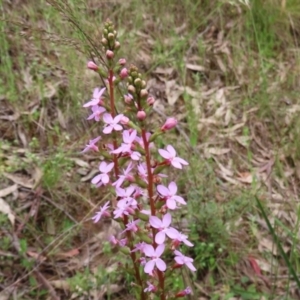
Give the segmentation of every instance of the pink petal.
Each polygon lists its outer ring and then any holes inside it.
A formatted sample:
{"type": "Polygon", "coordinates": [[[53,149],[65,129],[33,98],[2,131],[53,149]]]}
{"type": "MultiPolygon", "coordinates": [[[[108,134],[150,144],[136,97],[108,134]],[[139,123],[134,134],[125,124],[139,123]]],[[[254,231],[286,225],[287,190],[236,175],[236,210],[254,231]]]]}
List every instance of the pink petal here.
{"type": "Polygon", "coordinates": [[[171,239],[176,239],[178,236],[178,231],[174,228],[170,228],[165,231],[165,232],[167,236],[171,239]]]}
{"type": "Polygon", "coordinates": [[[166,148],[168,152],[169,152],[172,157],[175,157],[176,156],[176,152],[173,146],[169,145],[166,147],[166,148]]]}
{"type": "Polygon", "coordinates": [[[111,124],[113,122],[113,118],[112,118],[111,114],[105,113],[103,116],[103,121],[108,124],[111,124]]]}
{"type": "Polygon", "coordinates": [[[124,115],[122,114],[117,115],[114,119],[114,123],[119,123],[122,118],[124,115]]]}
{"type": "Polygon", "coordinates": [[[124,130],[123,133],[123,139],[124,143],[129,143],[130,140],[129,139],[130,135],[128,130],[124,130]]]}
{"type": "Polygon", "coordinates": [[[106,174],[102,174],[102,180],[103,184],[107,184],[109,181],[109,176],[106,174]]]}
{"type": "Polygon", "coordinates": [[[101,138],[101,136],[99,136],[94,139],[90,140],[89,144],[94,144],[98,142],[101,138]]]}
{"type": "Polygon", "coordinates": [[[196,271],[196,269],[192,263],[191,262],[187,262],[186,265],[191,271],[196,271]]]}
{"type": "Polygon", "coordinates": [[[152,245],[147,244],[145,245],[143,250],[146,256],[151,257],[153,256],[155,252],[154,253],[154,249],[152,245]]]}
{"type": "Polygon", "coordinates": [[[156,262],[156,266],[160,271],[164,272],[166,269],[166,264],[162,259],[158,258],[156,262]]]}
{"type": "Polygon", "coordinates": [[[102,176],[102,174],[99,174],[93,178],[91,182],[93,183],[91,184],[96,184],[101,180],[102,176]]]}
{"type": "Polygon", "coordinates": [[[162,220],[163,226],[165,227],[169,227],[170,223],[171,225],[172,218],[170,213],[166,213],[168,214],[165,214],[162,220]]]}
{"type": "Polygon", "coordinates": [[[188,162],[183,159],[179,157],[177,157],[173,159],[183,165],[188,165],[188,162]]]}
{"type": "Polygon", "coordinates": [[[166,159],[169,159],[171,157],[168,151],[167,151],[163,149],[159,149],[158,151],[161,156],[166,159]]]}
{"type": "Polygon", "coordinates": [[[177,263],[181,265],[185,264],[184,263],[184,260],[181,256],[177,256],[174,258],[177,263]]]}
{"type": "Polygon", "coordinates": [[[184,205],[186,205],[186,203],[182,197],[180,196],[173,196],[173,199],[178,202],[184,205]]]}
{"type": "Polygon", "coordinates": [[[114,163],[112,163],[114,162],[110,163],[106,166],[105,171],[106,173],[110,172],[113,168],[114,167],[114,163]]]}
{"type": "Polygon", "coordinates": [[[176,195],[177,191],[177,186],[175,182],[170,182],[169,187],[168,185],[169,190],[172,195],[176,195]]]}
{"type": "Polygon", "coordinates": [[[154,268],[155,262],[152,260],[148,261],[145,265],[144,269],[145,273],[148,273],[146,274],[152,273],[152,272],[154,268]]]}
{"type": "Polygon", "coordinates": [[[106,134],[108,134],[112,132],[113,127],[109,125],[110,126],[108,126],[103,129],[103,133],[106,134]]]}
{"type": "Polygon", "coordinates": [[[161,228],[162,226],[162,222],[159,218],[155,216],[151,216],[149,220],[151,226],[155,228],[161,228]]]}
{"type": "Polygon", "coordinates": [[[100,172],[105,173],[106,171],[107,163],[104,161],[102,161],[99,166],[99,168],[100,172]]]}
{"type": "Polygon", "coordinates": [[[165,245],[163,243],[162,245],[158,245],[156,249],[155,250],[156,257],[160,257],[163,253],[165,249],[165,245]]]}
{"type": "Polygon", "coordinates": [[[165,233],[162,231],[161,231],[157,233],[155,237],[155,242],[160,245],[161,244],[163,244],[165,240],[165,233]]]}
{"type": "Polygon", "coordinates": [[[182,167],[180,163],[174,160],[173,159],[171,163],[173,167],[180,169],[182,169],[182,167]]]}
{"type": "Polygon", "coordinates": [[[169,189],[166,187],[162,185],[158,185],[157,187],[157,191],[163,196],[169,196],[169,189]]]}
{"type": "Polygon", "coordinates": [[[121,125],[117,124],[116,124],[113,126],[115,131],[119,131],[123,130],[123,127],[121,125]]]}
{"type": "Polygon", "coordinates": [[[174,199],[170,198],[171,199],[167,199],[166,204],[168,208],[172,210],[176,209],[177,205],[176,206],[176,201],[174,199]]]}

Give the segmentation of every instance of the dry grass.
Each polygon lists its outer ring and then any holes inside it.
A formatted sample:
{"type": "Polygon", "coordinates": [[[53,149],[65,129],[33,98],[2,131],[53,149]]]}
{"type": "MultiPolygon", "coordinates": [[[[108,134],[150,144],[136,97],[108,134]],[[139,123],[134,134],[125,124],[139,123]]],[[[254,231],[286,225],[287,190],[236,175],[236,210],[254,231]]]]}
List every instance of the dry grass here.
{"type": "Polygon", "coordinates": [[[80,156],[79,152],[91,135],[89,130],[97,130],[85,122],[81,104],[90,97],[92,88],[98,85],[98,79],[85,70],[85,60],[97,54],[101,23],[107,16],[117,24],[125,56],[147,73],[149,91],[157,98],[153,123],[159,122],[166,115],[176,115],[181,122],[175,134],[169,138],[191,162],[188,172],[177,177],[182,192],[189,201],[188,211],[177,220],[190,232],[195,246],[192,254],[199,270],[194,278],[184,273],[183,278],[173,282],[179,286],[185,281],[194,283],[195,295],[190,299],[299,299],[299,292],[256,204],[254,195],[260,199],[284,249],[295,269],[299,274],[299,205],[300,155],[299,130],[300,52],[300,7],[297,1],[251,1],[250,6],[245,5],[246,1],[198,1],[186,0],[178,3],[162,0],[160,5],[147,1],[132,0],[128,2],[70,1],[70,12],[64,8],[65,16],[43,1],[14,1],[3,1],[0,38],[1,45],[0,88],[0,174],[0,208],[5,206],[10,219],[0,215],[0,276],[0,299],[127,299],[130,278],[125,278],[118,273],[116,261],[106,240],[108,235],[119,230],[114,224],[93,225],[88,218],[106,196],[91,188],[89,182],[97,169],[97,158],[93,156],[80,156]],[[91,46],[82,32],[74,30],[67,17],[76,22],[93,40],[91,46]]]}

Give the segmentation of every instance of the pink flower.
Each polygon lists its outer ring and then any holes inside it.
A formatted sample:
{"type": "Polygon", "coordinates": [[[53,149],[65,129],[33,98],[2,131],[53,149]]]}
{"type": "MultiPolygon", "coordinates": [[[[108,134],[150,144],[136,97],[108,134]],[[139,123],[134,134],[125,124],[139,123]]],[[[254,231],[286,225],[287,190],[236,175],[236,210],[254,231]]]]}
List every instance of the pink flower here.
{"type": "Polygon", "coordinates": [[[142,180],[146,182],[147,184],[148,182],[148,176],[146,166],[143,162],[142,164],[140,164],[137,166],[138,170],[138,174],[142,180]]]}
{"type": "Polygon", "coordinates": [[[137,244],[136,243],[135,248],[130,252],[135,252],[140,251],[140,252],[144,253],[144,249],[147,244],[145,242],[141,242],[137,244]]]}
{"type": "Polygon", "coordinates": [[[105,113],[103,116],[103,120],[106,124],[106,127],[104,128],[103,133],[108,134],[112,132],[113,130],[117,131],[121,131],[123,128],[119,123],[121,119],[124,116],[121,114],[117,115],[114,119],[111,115],[112,114],[105,113]]]}
{"type": "Polygon", "coordinates": [[[154,293],[157,289],[155,286],[148,281],[147,282],[148,287],[144,289],[144,292],[152,292],[153,291],[154,293]]]}
{"type": "Polygon", "coordinates": [[[166,199],[166,204],[168,208],[173,210],[174,209],[176,208],[176,202],[185,205],[186,203],[182,197],[176,195],[177,191],[177,186],[175,182],[171,182],[168,187],[168,188],[162,185],[158,185],[157,188],[157,190],[164,199],[166,199]]]}
{"type": "Polygon", "coordinates": [[[105,108],[97,105],[93,105],[95,106],[91,106],[93,107],[91,108],[93,113],[87,118],[87,120],[96,119],[94,120],[98,122],[100,120],[100,116],[107,110],[105,108]]]}
{"type": "Polygon", "coordinates": [[[162,220],[155,216],[151,216],[149,220],[151,226],[159,230],[155,237],[155,242],[158,244],[163,244],[167,235],[168,237],[172,239],[176,238],[177,234],[177,230],[171,227],[169,227],[171,223],[172,218],[170,214],[168,213],[164,215],[162,220]]]}
{"type": "Polygon", "coordinates": [[[161,128],[162,131],[166,131],[171,129],[173,128],[177,125],[178,121],[174,118],[168,118],[165,123],[161,128]]]}
{"type": "Polygon", "coordinates": [[[99,151],[98,147],[95,145],[101,138],[100,136],[96,138],[89,141],[89,142],[84,149],[84,150],[81,151],[81,153],[84,153],[90,150],[93,150],[97,152],[99,151]]]}
{"type": "Polygon", "coordinates": [[[101,99],[103,94],[106,89],[105,87],[101,89],[97,88],[94,89],[93,96],[92,100],[91,100],[83,105],[83,107],[88,107],[98,105],[102,101],[101,99]]]}
{"type": "Polygon", "coordinates": [[[123,139],[124,143],[122,143],[120,147],[110,152],[114,154],[118,154],[122,153],[124,154],[128,153],[130,156],[132,160],[139,160],[141,156],[140,152],[134,151],[131,149],[134,148],[134,144],[133,144],[136,138],[137,132],[136,130],[131,131],[131,132],[128,130],[124,130],[123,133],[123,139]]]}
{"type": "Polygon", "coordinates": [[[182,242],[186,245],[190,247],[194,246],[193,245],[188,239],[188,236],[176,230],[177,231],[177,235],[175,239],[173,240],[173,244],[177,245],[181,243],[182,242]]]}
{"type": "Polygon", "coordinates": [[[161,271],[164,272],[166,269],[166,264],[160,257],[164,251],[165,250],[165,246],[164,244],[158,245],[156,249],[154,249],[152,245],[147,244],[144,249],[144,252],[146,256],[152,258],[145,264],[144,269],[145,273],[150,274],[152,274],[152,272],[155,266],[161,271]]]}
{"type": "Polygon", "coordinates": [[[107,211],[110,206],[109,207],[109,202],[106,202],[104,206],[102,208],[100,205],[100,211],[98,211],[92,219],[95,222],[93,223],[97,223],[100,220],[102,216],[110,216],[110,213],[108,212],[107,211]]]}
{"type": "Polygon", "coordinates": [[[125,233],[127,231],[137,232],[138,230],[138,228],[136,224],[140,222],[140,220],[139,219],[132,221],[128,222],[128,224],[126,224],[126,229],[124,231],[123,230],[121,234],[125,233]]]}
{"type": "Polygon", "coordinates": [[[127,243],[127,238],[126,238],[119,240],[114,236],[112,236],[114,235],[110,236],[109,240],[111,244],[115,246],[118,245],[121,247],[124,247],[127,243]]]}
{"type": "Polygon", "coordinates": [[[108,173],[113,169],[114,165],[114,163],[113,162],[108,164],[104,161],[99,165],[99,169],[101,173],[101,174],[96,175],[92,180],[92,183],[97,185],[97,187],[102,186],[100,185],[105,185],[110,181],[108,173]]]}
{"type": "Polygon", "coordinates": [[[180,251],[176,250],[174,251],[175,257],[175,261],[180,265],[185,265],[192,271],[196,271],[196,269],[192,263],[193,261],[193,259],[182,254],[180,251]]]}
{"type": "Polygon", "coordinates": [[[124,189],[117,187],[116,188],[116,192],[117,196],[122,198],[117,203],[117,207],[114,211],[114,218],[118,218],[124,215],[127,215],[134,212],[134,211],[137,207],[137,201],[132,197],[133,191],[134,193],[135,187],[133,186],[129,186],[128,188],[124,189]]]}
{"type": "Polygon", "coordinates": [[[174,167],[180,169],[182,169],[182,165],[188,165],[188,162],[187,162],[183,159],[179,157],[176,157],[176,152],[173,146],[169,145],[166,147],[166,151],[165,149],[160,149],[158,150],[160,155],[164,158],[174,167]]]}
{"type": "Polygon", "coordinates": [[[131,172],[133,168],[133,164],[134,163],[130,162],[125,170],[124,168],[123,170],[123,174],[121,175],[119,175],[119,179],[115,182],[114,181],[113,186],[120,187],[124,182],[126,180],[131,182],[134,181],[134,178],[131,172]]]}
{"type": "Polygon", "coordinates": [[[187,288],[181,291],[176,294],[176,298],[182,297],[186,297],[184,296],[191,294],[192,291],[190,287],[187,287],[187,288]]]}

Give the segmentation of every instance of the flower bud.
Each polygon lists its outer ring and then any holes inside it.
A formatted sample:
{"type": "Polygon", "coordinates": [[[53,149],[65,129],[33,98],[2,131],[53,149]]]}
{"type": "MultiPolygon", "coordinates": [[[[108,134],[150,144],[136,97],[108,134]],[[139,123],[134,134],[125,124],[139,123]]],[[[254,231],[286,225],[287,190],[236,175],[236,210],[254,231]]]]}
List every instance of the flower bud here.
{"type": "Polygon", "coordinates": [[[108,59],[112,59],[114,56],[114,55],[113,51],[109,50],[106,51],[106,56],[108,59]]]}
{"type": "Polygon", "coordinates": [[[136,78],[134,81],[134,85],[137,87],[141,87],[142,82],[140,78],[136,78]]]}
{"type": "Polygon", "coordinates": [[[114,35],[113,33],[109,33],[108,35],[108,39],[111,40],[113,40],[115,36],[114,35]]]}
{"type": "Polygon", "coordinates": [[[130,104],[131,103],[133,98],[132,95],[128,94],[126,95],[124,95],[124,100],[126,104],[130,104]]]}
{"type": "Polygon", "coordinates": [[[108,42],[106,38],[102,38],[101,43],[103,44],[101,45],[105,45],[104,46],[108,44],[108,42]]]}
{"type": "Polygon", "coordinates": [[[129,118],[125,116],[123,116],[120,121],[121,124],[123,125],[127,125],[129,122],[129,118]]]}
{"type": "Polygon", "coordinates": [[[153,105],[155,101],[154,97],[151,96],[147,98],[147,103],[150,107],[151,106],[153,105]]]}
{"type": "Polygon", "coordinates": [[[133,85],[129,85],[128,88],[128,92],[131,92],[129,93],[134,94],[136,91],[135,87],[133,85]]]}
{"type": "Polygon", "coordinates": [[[138,111],[137,114],[137,118],[141,121],[145,119],[146,118],[146,114],[145,111],[138,111]]]}
{"type": "Polygon", "coordinates": [[[142,88],[145,88],[146,86],[146,81],[142,80],[142,88]]]}
{"type": "Polygon", "coordinates": [[[128,76],[128,72],[127,68],[123,68],[120,72],[120,76],[123,80],[124,79],[128,76]]]}
{"type": "Polygon", "coordinates": [[[146,89],[142,89],[140,92],[140,96],[143,98],[147,97],[148,95],[148,91],[146,89]]]}
{"type": "Polygon", "coordinates": [[[174,118],[168,118],[165,123],[161,128],[162,131],[166,131],[171,129],[173,128],[177,125],[178,121],[174,118]]]}
{"type": "Polygon", "coordinates": [[[125,58],[121,58],[120,60],[119,58],[119,63],[122,67],[123,66],[126,64],[126,59],[125,58]]]}
{"type": "Polygon", "coordinates": [[[116,41],[114,47],[116,50],[120,48],[120,44],[119,41],[116,41]]]}
{"type": "Polygon", "coordinates": [[[87,68],[92,70],[97,71],[99,69],[97,65],[92,61],[89,61],[87,64],[87,68]]]}

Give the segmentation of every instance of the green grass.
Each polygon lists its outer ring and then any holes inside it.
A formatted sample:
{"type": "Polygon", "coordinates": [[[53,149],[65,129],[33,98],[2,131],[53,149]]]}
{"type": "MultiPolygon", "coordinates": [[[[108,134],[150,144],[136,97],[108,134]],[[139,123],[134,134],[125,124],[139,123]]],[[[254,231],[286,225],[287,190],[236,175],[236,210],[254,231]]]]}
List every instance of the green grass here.
{"type": "MultiPolygon", "coordinates": [[[[78,153],[91,135],[81,105],[90,98],[92,89],[100,84],[98,78],[85,70],[86,61],[99,50],[100,26],[108,16],[114,21],[119,31],[124,56],[143,70],[147,79],[158,78],[163,83],[173,79],[186,90],[172,107],[168,105],[164,91],[160,91],[159,98],[165,109],[163,114],[179,116],[181,128],[187,137],[170,135],[168,140],[160,139],[161,146],[174,142],[180,155],[190,161],[189,170],[175,176],[181,191],[188,200],[188,207],[178,221],[187,220],[194,249],[185,249],[192,254],[198,269],[195,288],[200,297],[203,289],[214,299],[229,299],[234,296],[243,299],[275,298],[282,292],[284,299],[296,299],[292,287],[295,281],[282,278],[281,268],[290,262],[295,274],[300,272],[298,249],[299,209],[297,201],[300,151],[298,110],[299,78],[299,41],[300,7],[297,0],[288,0],[283,8],[280,0],[250,1],[250,8],[238,1],[198,1],[186,0],[179,3],[162,0],[159,5],[149,1],[133,0],[125,3],[71,0],[67,2],[58,0],[57,4],[69,3],[71,11],[65,8],[65,17],[54,7],[41,0],[37,2],[28,1],[13,9],[6,3],[1,9],[0,34],[0,100],[7,117],[17,112],[21,115],[11,122],[0,118],[1,141],[0,146],[1,172],[30,176],[33,168],[38,168],[42,173],[42,178],[30,195],[39,195],[39,190],[61,209],[41,198],[38,214],[30,216],[21,237],[23,251],[20,259],[13,259],[13,263],[21,265],[25,273],[34,261],[24,249],[31,247],[50,253],[55,261],[55,253],[71,250],[81,244],[82,235],[94,235],[102,231],[86,222],[95,206],[106,197],[89,188],[89,182],[79,181],[89,172],[88,168],[74,163],[74,158],[85,160],[78,153]],[[250,254],[270,265],[270,272],[263,270],[263,274],[270,282],[270,288],[258,283],[257,277],[249,265],[242,265],[250,254]],[[288,247],[287,260],[260,245],[260,236],[288,247]],[[262,226],[263,215],[256,205],[255,194],[261,199],[263,209],[274,230],[262,226]],[[243,184],[237,179],[248,174],[266,177],[243,184]],[[274,158],[269,175],[256,171],[274,158]],[[157,75],[156,68],[173,68],[173,75],[157,75]],[[185,67],[187,63],[203,66],[204,71],[194,71],[185,67]],[[201,96],[193,98],[185,87],[192,89],[201,96]],[[73,27],[67,17],[79,24],[81,31],[73,27]],[[223,87],[225,98],[218,99],[218,93],[223,87]],[[96,42],[96,48],[88,44],[90,37],[96,42]],[[223,155],[215,152],[225,149],[231,150],[223,155]],[[195,105],[199,105],[199,113],[195,113],[195,105]],[[232,129],[235,125],[243,123],[240,128],[232,129]],[[22,136],[28,145],[23,147],[22,136]],[[273,199],[282,196],[279,202],[273,199]]],[[[94,276],[90,268],[65,274],[74,293],[79,285],[83,294],[99,285],[111,284],[121,280],[113,273],[94,276]]],[[[25,279],[29,292],[23,299],[42,299],[47,292],[31,273],[25,279]]],[[[22,220],[26,220],[29,210],[12,201],[12,206],[22,220]]],[[[3,174],[0,189],[12,184],[3,174]]],[[[15,251],[4,237],[5,251],[15,251]]],[[[159,124],[163,121],[153,113],[153,124],[159,124]]],[[[1,274],[0,284],[9,285],[4,278],[1,274]]],[[[182,286],[182,278],[173,283],[182,286]]]]}

